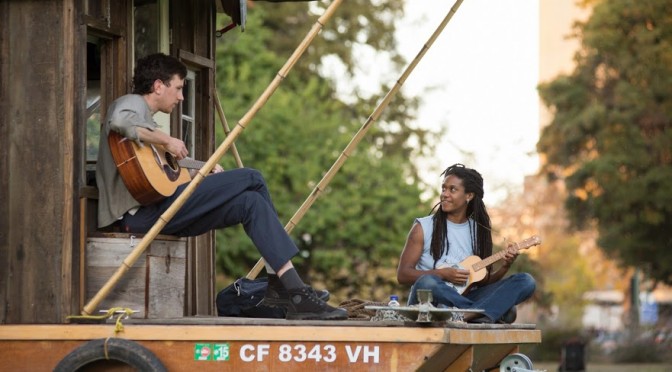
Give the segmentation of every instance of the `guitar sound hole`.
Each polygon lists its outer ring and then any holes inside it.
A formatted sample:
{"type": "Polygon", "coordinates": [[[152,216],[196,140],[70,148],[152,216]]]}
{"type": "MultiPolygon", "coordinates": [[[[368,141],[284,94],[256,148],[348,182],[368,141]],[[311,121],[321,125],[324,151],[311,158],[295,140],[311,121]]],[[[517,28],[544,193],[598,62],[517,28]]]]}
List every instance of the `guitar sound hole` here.
{"type": "Polygon", "coordinates": [[[177,171],[179,167],[178,163],[177,162],[174,157],[170,153],[166,152],[165,155],[166,165],[168,165],[173,171],[177,171]]]}

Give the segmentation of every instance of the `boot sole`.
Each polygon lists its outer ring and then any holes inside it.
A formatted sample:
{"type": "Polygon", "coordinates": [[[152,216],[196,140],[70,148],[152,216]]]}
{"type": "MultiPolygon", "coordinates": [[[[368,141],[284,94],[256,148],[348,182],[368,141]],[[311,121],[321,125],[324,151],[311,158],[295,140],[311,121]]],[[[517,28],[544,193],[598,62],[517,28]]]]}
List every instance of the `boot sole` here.
{"type": "MultiPolygon", "coordinates": [[[[264,297],[262,301],[263,305],[274,307],[280,307],[287,308],[289,305],[289,298],[284,298],[264,297]]],[[[318,297],[319,299],[327,303],[330,298],[330,293],[326,291],[321,291],[317,294],[323,295],[318,297]]]]}

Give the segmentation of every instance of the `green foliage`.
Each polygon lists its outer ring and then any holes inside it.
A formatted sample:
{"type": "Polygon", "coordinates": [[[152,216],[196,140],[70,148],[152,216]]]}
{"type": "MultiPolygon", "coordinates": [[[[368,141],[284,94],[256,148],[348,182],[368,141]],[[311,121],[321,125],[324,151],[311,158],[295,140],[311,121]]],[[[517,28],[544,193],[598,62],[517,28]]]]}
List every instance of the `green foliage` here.
{"type": "MultiPolygon", "coordinates": [[[[317,286],[325,285],[339,298],[355,296],[382,300],[394,290],[398,258],[414,218],[426,214],[430,208],[420,200],[421,184],[412,160],[420,151],[410,141],[431,149],[426,132],[408,127],[417,103],[398,95],[356,148],[291,233],[300,251],[294,262],[303,276],[317,286]]],[[[361,1],[351,1],[340,9],[259,112],[252,119],[236,143],[244,165],[260,170],[267,180],[280,220],[287,223],[336,160],[386,92],[367,99],[357,99],[355,104],[346,104],[336,96],[334,84],[317,73],[323,55],[336,54],[352,69],[351,48],[356,41],[378,49],[392,46],[393,20],[389,15],[397,14],[401,1],[389,1],[374,5],[361,1]]],[[[217,86],[230,128],[245,114],[272,80],[316,20],[305,3],[267,4],[257,3],[249,10],[246,32],[227,32],[217,45],[217,86]]],[[[217,268],[229,278],[245,275],[260,256],[241,227],[217,231],[217,268]]],[[[229,169],[237,167],[232,157],[225,156],[223,166],[229,169]]],[[[218,142],[224,139],[223,128],[217,128],[218,142]]]]}
{"type": "Polygon", "coordinates": [[[672,82],[672,2],[653,0],[616,0],[597,2],[590,19],[576,28],[582,42],[582,49],[576,56],[577,68],[571,75],[561,77],[539,88],[542,99],[556,113],[553,122],[543,130],[537,149],[549,159],[545,170],[565,179],[569,196],[565,204],[574,225],[580,228],[596,221],[599,233],[599,245],[611,256],[625,265],[640,267],[653,279],[672,285],[672,195],[669,191],[672,187],[672,92],[669,88],[672,82]]]}
{"type": "MultiPolygon", "coordinates": [[[[403,15],[404,0],[371,1],[367,0],[348,0],[339,6],[331,19],[324,26],[319,36],[313,40],[302,59],[302,66],[298,66],[294,74],[302,78],[307,74],[315,74],[319,69],[325,56],[334,56],[344,64],[348,72],[352,73],[356,66],[355,48],[359,46],[389,53],[391,61],[401,65],[403,62],[396,50],[396,43],[394,37],[395,25],[394,21],[403,15]]],[[[285,52],[294,50],[312,27],[317,19],[332,2],[299,2],[274,4],[254,3],[248,14],[251,17],[260,17],[264,29],[273,31],[273,37],[267,40],[267,46],[272,50],[285,52]]],[[[256,32],[257,28],[250,27],[251,32],[256,32]]]]}

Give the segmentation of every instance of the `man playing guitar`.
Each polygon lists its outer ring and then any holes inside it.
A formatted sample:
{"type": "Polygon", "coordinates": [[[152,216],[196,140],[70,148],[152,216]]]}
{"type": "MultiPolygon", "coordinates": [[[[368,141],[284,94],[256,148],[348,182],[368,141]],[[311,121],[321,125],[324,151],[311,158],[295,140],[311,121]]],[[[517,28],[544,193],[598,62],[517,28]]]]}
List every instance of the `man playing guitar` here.
{"type": "MultiPolygon", "coordinates": [[[[269,283],[266,295],[275,304],[287,307],[287,319],[347,320],[347,312],[343,309],[331,307],[301,280],[290,259],[298,253],[298,249],[279,221],[265,181],[260,172],[253,169],[243,168],[224,171],[218,166],[198,186],[179,210],[163,228],[162,233],[180,236],[196,236],[213,229],[242,224],[267,264],[269,283]]],[[[170,113],[183,99],[182,91],[187,73],[185,65],[173,57],[158,53],[138,59],[134,73],[133,82],[133,93],[118,98],[110,106],[102,128],[96,174],[97,185],[99,190],[99,209],[98,214],[99,228],[118,222],[126,232],[146,233],[186,188],[186,183],[179,185],[174,192],[157,201],[146,203],[135,199],[120,171],[128,162],[115,163],[111,147],[133,141],[139,147],[152,145],[163,149],[179,160],[187,156],[187,149],[182,141],[159,131],[152,117],[157,112],[170,113]],[[119,141],[107,141],[111,132],[118,134],[119,141]]]]}

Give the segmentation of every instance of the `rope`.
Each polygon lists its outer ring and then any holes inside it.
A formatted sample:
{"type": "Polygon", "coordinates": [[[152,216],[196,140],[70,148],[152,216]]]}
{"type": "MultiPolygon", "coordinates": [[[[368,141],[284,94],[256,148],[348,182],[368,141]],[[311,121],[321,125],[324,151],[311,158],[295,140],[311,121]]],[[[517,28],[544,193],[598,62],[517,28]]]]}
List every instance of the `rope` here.
{"type": "Polygon", "coordinates": [[[66,319],[80,319],[101,320],[111,318],[115,313],[119,312],[117,319],[116,319],[114,332],[116,336],[116,334],[123,331],[124,327],[121,320],[127,318],[133,314],[133,310],[129,308],[115,307],[108,310],[105,314],[101,315],[71,315],[66,317],[66,319]]]}
{"type": "Polygon", "coordinates": [[[374,310],[365,309],[365,306],[386,306],[388,303],[380,302],[367,301],[355,298],[354,299],[346,300],[340,303],[338,307],[345,309],[348,313],[348,318],[351,319],[370,320],[376,316],[376,311],[374,310]]]}
{"type": "Polygon", "coordinates": [[[109,337],[105,339],[104,346],[104,355],[106,360],[108,360],[110,359],[108,353],[108,342],[110,339],[110,337],[109,337]]]}

